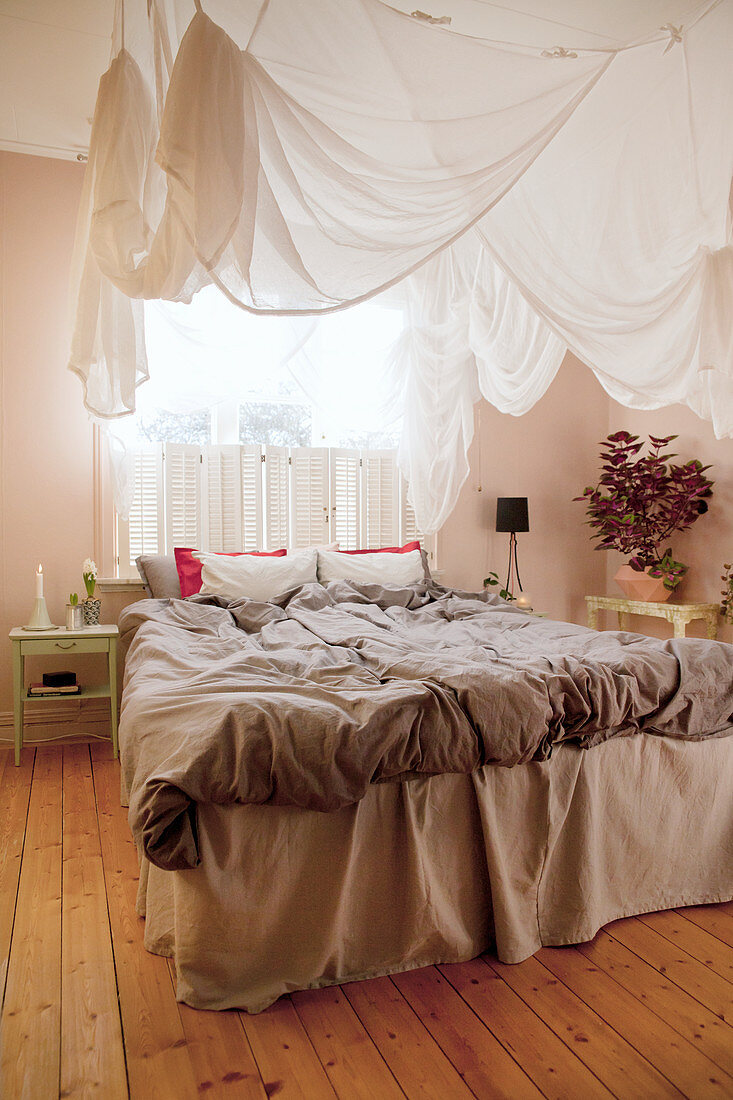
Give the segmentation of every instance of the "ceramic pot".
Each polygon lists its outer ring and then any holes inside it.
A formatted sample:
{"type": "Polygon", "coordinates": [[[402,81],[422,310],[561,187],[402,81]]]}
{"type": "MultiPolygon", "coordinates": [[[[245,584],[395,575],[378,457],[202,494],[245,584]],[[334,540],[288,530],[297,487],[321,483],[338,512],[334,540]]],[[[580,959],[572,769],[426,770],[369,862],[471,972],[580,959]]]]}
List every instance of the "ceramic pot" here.
{"type": "Polygon", "coordinates": [[[87,626],[98,625],[101,605],[101,600],[93,597],[87,597],[81,603],[84,625],[87,626]]]}
{"type": "Polygon", "coordinates": [[[634,570],[630,565],[623,565],[616,573],[614,579],[619,586],[629,599],[647,602],[664,602],[670,598],[671,590],[665,588],[662,578],[648,576],[648,568],[642,572],[634,570]]]}

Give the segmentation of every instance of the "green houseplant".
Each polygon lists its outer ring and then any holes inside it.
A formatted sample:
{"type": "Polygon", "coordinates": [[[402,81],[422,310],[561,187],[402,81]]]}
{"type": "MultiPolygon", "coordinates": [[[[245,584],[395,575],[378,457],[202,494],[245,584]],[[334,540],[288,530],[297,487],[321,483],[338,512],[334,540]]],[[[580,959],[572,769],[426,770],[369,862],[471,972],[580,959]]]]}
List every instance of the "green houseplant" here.
{"type": "Polygon", "coordinates": [[[720,608],[720,612],[727,623],[733,623],[733,564],[729,563],[724,563],[723,567],[725,572],[721,577],[724,583],[724,587],[721,591],[722,599],[720,608]]]}
{"type": "Polygon", "coordinates": [[[494,571],[490,571],[489,576],[483,580],[483,585],[485,588],[492,587],[499,587],[498,595],[503,599],[509,602],[515,601],[515,597],[505,588],[499,579],[498,574],[494,571]]]}
{"type": "Polygon", "coordinates": [[[616,574],[617,581],[627,594],[646,600],[665,600],[678,585],[687,571],[687,566],[674,559],[668,541],[674,532],[688,529],[707,509],[714,482],[705,475],[709,468],[694,458],[681,465],[671,462],[677,455],[663,452],[677,436],[658,437],[650,436],[648,442],[624,430],[608,436],[601,444],[601,474],[597,486],[588,486],[576,500],[586,502],[589,527],[593,527],[597,550],[617,550],[629,557],[629,563],[616,574]]]}

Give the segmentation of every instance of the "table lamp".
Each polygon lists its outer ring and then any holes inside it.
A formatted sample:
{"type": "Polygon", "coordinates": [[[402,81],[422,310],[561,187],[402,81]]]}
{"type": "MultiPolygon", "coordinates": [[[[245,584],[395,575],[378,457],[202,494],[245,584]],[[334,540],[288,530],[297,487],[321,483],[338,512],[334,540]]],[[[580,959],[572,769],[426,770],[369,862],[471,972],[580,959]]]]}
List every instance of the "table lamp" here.
{"type": "Polygon", "coordinates": [[[505,589],[513,595],[515,578],[520,592],[523,591],[518,567],[517,554],[517,532],[529,532],[528,507],[528,497],[498,497],[497,501],[496,532],[510,532],[508,571],[505,589]]]}

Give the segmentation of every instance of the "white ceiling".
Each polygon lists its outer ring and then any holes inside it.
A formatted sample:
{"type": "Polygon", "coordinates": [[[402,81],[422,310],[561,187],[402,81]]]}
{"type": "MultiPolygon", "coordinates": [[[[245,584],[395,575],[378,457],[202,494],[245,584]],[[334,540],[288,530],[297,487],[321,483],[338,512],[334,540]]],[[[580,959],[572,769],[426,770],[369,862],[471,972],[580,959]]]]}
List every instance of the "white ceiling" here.
{"type": "MultiPolygon", "coordinates": [[[[99,79],[109,64],[115,0],[0,0],[0,149],[73,159],[86,154],[99,79]]],[[[384,0],[409,13],[417,8],[436,16],[451,14],[453,30],[537,45],[611,48],[655,32],[666,22],[683,22],[697,6],[694,0],[560,0],[384,0]]],[[[204,9],[226,27],[228,8],[249,5],[256,11],[259,0],[205,0],[204,9]]],[[[172,0],[185,21],[193,11],[193,0],[172,0]]],[[[297,11],[297,2],[315,3],[319,0],[292,0],[297,11]]]]}
{"type": "Polygon", "coordinates": [[[109,65],[114,0],[0,0],[0,149],[73,159],[87,151],[92,117],[99,79],[109,65]]]}

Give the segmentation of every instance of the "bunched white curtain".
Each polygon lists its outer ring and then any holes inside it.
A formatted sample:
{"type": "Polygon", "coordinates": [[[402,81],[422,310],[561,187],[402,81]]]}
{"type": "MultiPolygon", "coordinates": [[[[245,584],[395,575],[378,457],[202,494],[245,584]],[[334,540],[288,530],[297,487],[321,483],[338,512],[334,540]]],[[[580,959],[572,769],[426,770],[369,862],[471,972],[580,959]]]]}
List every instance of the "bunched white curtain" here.
{"type": "Polygon", "coordinates": [[[612,5],[595,0],[584,5],[586,28],[570,27],[572,4],[553,4],[553,19],[468,0],[447,0],[433,16],[452,15],[449,26],[404,13],[378,0],[271,0],[265,3],[212,0],[194,12],[189,0],[129,0],[118,14],[114,58],[100,85],[76,253],[77,320],[70,364],[84,382],[86,404],[98,417],[113,418],[134,409],[135,388],[147,375],[142,298],[187,301],[209,283],[247,310],[317,314],[349,306],[403,280],[410,323],[395,352],[392,373],[406,413],[401,458],[420,526],[433,531],[449,514],[465,475],[474,401],[480,392],[504,412],[525,412],[547,388],[567,346],[588,364],[614,398],[641,408],[683,401],[714,422],[718,435],[733,435],[733,260],[730,201],[733,154],[732,0],[612,5]]]}
{"type": "Polygon", "coordinates": [[[393,354],[393,379],[399,393],[404,418],[399,460],[411,490],[411,501],[419,521],[427,516],[430,530],[437,530],[447,520],[469,471],[467,454],[473,435],[473,405],[481,394],[502,412],[522,415],[539,399],[553,380],[567,347],[528,305],[518,290],[482,246],[476,230],[470,231],[404,281],[408,324],[393,354]]]}

